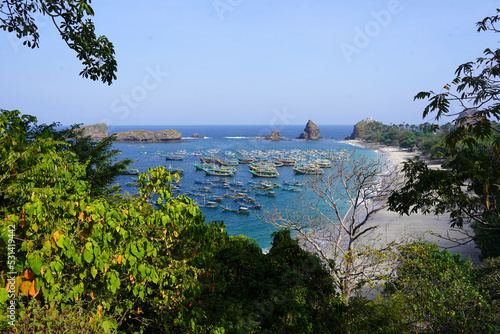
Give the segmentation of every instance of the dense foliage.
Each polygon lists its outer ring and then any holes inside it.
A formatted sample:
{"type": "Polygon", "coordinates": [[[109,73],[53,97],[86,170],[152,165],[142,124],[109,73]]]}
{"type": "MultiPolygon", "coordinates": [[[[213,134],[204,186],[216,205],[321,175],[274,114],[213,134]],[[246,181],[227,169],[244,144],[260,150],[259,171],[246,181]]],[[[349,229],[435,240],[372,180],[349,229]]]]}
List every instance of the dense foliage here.
{"type": "Polygon", "coordinates": [[[497,272],[498,264],[487,264],[474,270],[469,259],[462,259],[459,253],[454,255],[447,251],[440,252],[436,244],[431,244],[423,242],[417,242],[400,248],[400,263],[397,278],[387,284],[385,303],[389,302],[394,305],[393,309],[398,310],[401,329],[405,329],[409,332],[424,333],[497,333],[498,319],[498,309],[494,301],[498,282],[490,279],[483,279],[490,276],[491,271],[497,272]]]}
{"type": "MultiPolygon", "coordinates": [[[[483,258],[500,255],[500,224],[500,201],[500,128],[498,122],[500,118],[500,103],[498,103],[500,67],[500,50],[485,49],[483,57],[478,58],[475,62],[469,62],[458,66],[452,84],[445,85],[442,93],[422,92],[416,95],[416,99],[429,99],[429,103],[424,112],[423,117],[434,112],[437,120],[454,114],[450,109],[452,102],[464,108],[463,112],[455,119],[453,129],[442,140],[441,146],[446,162],[442,171],[431,170],[419,160],[412,160],[405,163],[404,172],[408,181],[405,187],[395,192],[390,198],[391,208],[402,214],[407,214],[421,210],[426,213],[450,213],[452,218],[451,225],[461,227],[465,224],[470,224],[475,232],[474,240],[481,249],[483,258]]],[[[499,32],[496,25],[500,18],[496,15],[486,18],[478,24],[478,31],[488,31],[499,32]]]]}
{"type": "MultiPolygon", "coordinates": [[[[495,298],[499,290],[498,263],[494,261],[477,270],[471,269],[469,263],[447,253],[440,253],[433,247],[410,247],[404,251],[398,278],[379,302],[356,296],[346,301],[341,298],[334,278],[320,257],[303,250],[287,229],[275,232],[270,253],[264,254],[254,241],[242,236],[228,236],[221,222],[208,223],[190,198],[184,196],[172,197],[170,185],[178,177],[167,173],[163,167],[153,168],[139,176],[140,197],[109,195],[94,191],[92,178],[86,176],[91,159],[81,160],[71,149],[72,142],[56,140],[57,132],[37,127],[35,117],[4,111],[0,116],[0,258],[5,259],[0,270],[0,313],[0,328],[3,332],[160,333],[413,333],[425,323],[426,328],[441,328],[445,322],[459,329],[480,329],[486,332],[495,324],[497,312],[495,298]],[[455,302],[443,303],[446,296],[459,292],[455,302]],[[433,291],[440,294],[443,304],[434,305],[429,301],[437,298],[433,291]],[[408,298],[411,291],[419,291],[420,298],[408,298]],[[13,321],[8,310],[13,304],[15,308],[13,321]]],[[[95,163],[97,169],[109,162],[97,159],[95,163]]],[[[108,146],[102,156],[113,156],[108,146]]]]}

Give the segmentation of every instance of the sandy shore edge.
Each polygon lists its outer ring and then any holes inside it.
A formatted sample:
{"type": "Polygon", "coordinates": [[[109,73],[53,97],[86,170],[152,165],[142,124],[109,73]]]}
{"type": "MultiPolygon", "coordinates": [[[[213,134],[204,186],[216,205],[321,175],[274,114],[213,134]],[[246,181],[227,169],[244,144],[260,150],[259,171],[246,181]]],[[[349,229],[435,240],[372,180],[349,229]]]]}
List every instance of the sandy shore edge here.
{"type": "MultiPolygon", "coordinates": [[[[379,239],[377,239],[379,243],[387,243],[393,240],[397,240],[423,238],[430,241],[438,244],[441,249],[448,249],[453,253],[458,253],[464,257],[470,257],[473,263],[479,263],[480,250],[471,242],[464,245],[458,245],[448,240],[438,237],[437,235],[449,236],[453,238],[459,238],[463,237],[462,231],[451,229],[449,223],[449,215],[442,215],[438,216],[430,215],[424,215],[419,213],[408,216],[401,216],[397,213],[391,212],[385,209],[377,213],[372,219],[370,223],[378,226],[379,239]]],[[[413,158],[419,154],[418,152],[412,152],[389,146],[368,143],[358,140],[345,140],[341,142],[354,146],[372,149],[378,152],[387,159],[389,164],[396,166],[401,166],[402,162],[413,158]]],[[[430,168],[440,168],[440,163],[424,159],[428,164],[430,168]]]]}

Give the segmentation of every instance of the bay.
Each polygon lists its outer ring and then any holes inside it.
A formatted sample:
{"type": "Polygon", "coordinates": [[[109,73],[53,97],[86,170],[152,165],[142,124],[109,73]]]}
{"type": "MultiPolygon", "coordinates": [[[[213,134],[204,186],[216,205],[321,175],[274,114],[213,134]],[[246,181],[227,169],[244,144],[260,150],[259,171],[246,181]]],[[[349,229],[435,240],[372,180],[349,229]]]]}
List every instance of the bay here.
{"type": "MultiPolygon", "coordinates": [[[[278,167],[279,177],[270,179],[251,176],[247,164],[238,164],[236,175],[229,177],[208,176],[202,171],[196,170],[193,164],[200,163],[200,153],[216,152],[220,158],[227,154],[240,154],[237,152],[261,152],[265,154],[295,152],[308,152],[332,150],[336,151],[356,149],[356,153],[370,157],[377,157],[377,153],[372,150],[357,147],[341,142],[344,138],[350,135],[353,129],[353,125],[324,125],[320,126],[322,140],[308,141],[295,139],[303,130],[304,126],[294,125],[281,126],[277,128],[286,140],[280,141],[261,140],[260,136],[269,135],[274,128],[263,125],[178,125],[174,126],[162,125],[151,125],[145,126],[124,125],[109,127],[109,133],[136,130],[158,131],[166,129],[175,129],[182,133],[183,141],[162,143],[113,143],[114,148],[122,152],[119,157],[135,160],[133,167],[142,172],[159,165],[183,168],[184,172],[179,184],[180,190],[174,194],[186,193],[190,197],[196,200],[202,200],[200,191],[205,185],[196,182],[213,181],[222,179],[232,183],[240,183],[240,186],[232,186],[236,190],[248,190],[248,196],[253,197],[263,208],[251,210],[250,214],[241,214],[222,210],[220,206],[214,208],[200,207],[207,221],[223,221],[230,235],[244,235],[255,240],[262,249],[270,247],[274,228],[260,218],[265,210],[271,210],[275,207],[282,209],[292,205],[292,201],[299,193],[285,190],[283,182],[295,180],[301,182],[315,175],[296,175],[291,166],[278,167]],[[262,180],[278,183],[283,187],[275,188],[276,196],[272,197],[258,195],[249,182],[262,180]],[[181,161],[166,160],[164,155],[179,153],[184,157],[181,161]],[[204,139],[193,139],[189,137],[197,132],[204,139]]],[[[137,193],[137,188],[126,184],[132,182],[133,176],[125,175],[118,177],[117,182],[121,184],[123,192],[133,194],[137,193]]],[[[205,194],[209,196],[218,195],[222,196],[231,190],[210,186],[211,192],[205,194]]],[[[220,203],[226,207],[238,208],[238,203],[232,198],[224,197],[220,203]]]]}

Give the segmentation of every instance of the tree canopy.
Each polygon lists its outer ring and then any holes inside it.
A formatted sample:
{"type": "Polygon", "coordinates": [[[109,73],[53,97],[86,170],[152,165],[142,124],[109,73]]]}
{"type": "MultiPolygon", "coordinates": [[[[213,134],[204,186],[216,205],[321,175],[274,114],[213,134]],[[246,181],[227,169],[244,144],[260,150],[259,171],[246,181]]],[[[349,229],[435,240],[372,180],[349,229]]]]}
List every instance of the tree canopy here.
{"type": "MultiPolygon", "coordinates": [[[[497,122],[500,118],[500,104],[498,100],[500,92],[500,49],[488,49],[484,50],[484,56],[459,66],[451,83],[445,85],[442,92],[436,93],[430,91],[418,93],[414,99],[428,99],[429,103],[424,109],[423,118],[434,112],[436,121],[446,116],[455,116],[454,127],[443,139],[443,155],[446,159],[445,170],[431,170],[420,160],[411,160],[405,163],[404,170],[407,180],[405,186],[394,192],[389,199],[391,209],[402,214],[408,214],[421,210],[425,213],[441,214],[446,212],[450,213],[452,226],[462,227],[466,223],[471,224],[477,232],[475,238],[478,244],[492,250],[493,248],[484,244],[485,240],[495,243],[500,236],[500,212],[499,208],[500,184],[500,129],[497,122]],[[454,114],[451,108],[453,104],[463,111],[454,114]],[[496,235],[493,239],[487,238],[496,235]]],[[[477,22],[478,31],[500,32],[496,27],[500,18],[498,14],[477,22]]],[[[489,251],[482,256],[494,254],[489,251]]],[[[498,251],[493,255],[500,256],[498,251]]]]}
{"type": "Polygon", "coordinates": [[[83,68],[79,75],[94,80],[100,80],[104,83],[110,84],[116,79],[117,63],[115,59],[114,45],[104,36],[96,35],[94,24],[89,17],[93,17],[94,13],[89,0],[56,0],[52,1],[38,0],[33,1],[25,0],[2,0],[0,4],[0,28],[14,34],[23,41],[23,45],[33,48],[39,47],[39,31],[34,15],[39,13],[48,16],[60,34],[63,41],[67,44],[69,48],[75,51],[78,59],[82,62],[83,68]]]}

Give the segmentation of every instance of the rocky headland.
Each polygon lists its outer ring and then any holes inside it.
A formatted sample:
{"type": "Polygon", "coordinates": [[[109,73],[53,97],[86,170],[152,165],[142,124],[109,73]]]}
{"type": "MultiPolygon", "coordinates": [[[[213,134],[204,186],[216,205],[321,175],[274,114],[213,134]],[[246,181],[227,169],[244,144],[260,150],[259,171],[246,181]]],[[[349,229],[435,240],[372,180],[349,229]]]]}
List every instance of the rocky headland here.
{"type": "Polygon", "coordinates": [[[363,139],[366,133],[371,132],[374,126],[375,127],[380,126],[381,123],[371,118],[367,118],[367,119],[361,121],[355,124],[354,127],[352,134],[348,137],[344,139],[348,140],[363,139]]]}
{"type": "Polygon", "coordinates": [[[319,128],[315,123],[310,120],[309,120],[306,125],[303,132],[299,135],[298,139],[312,140],[316,140],[320,139],[321,132],[319,128]]]}

